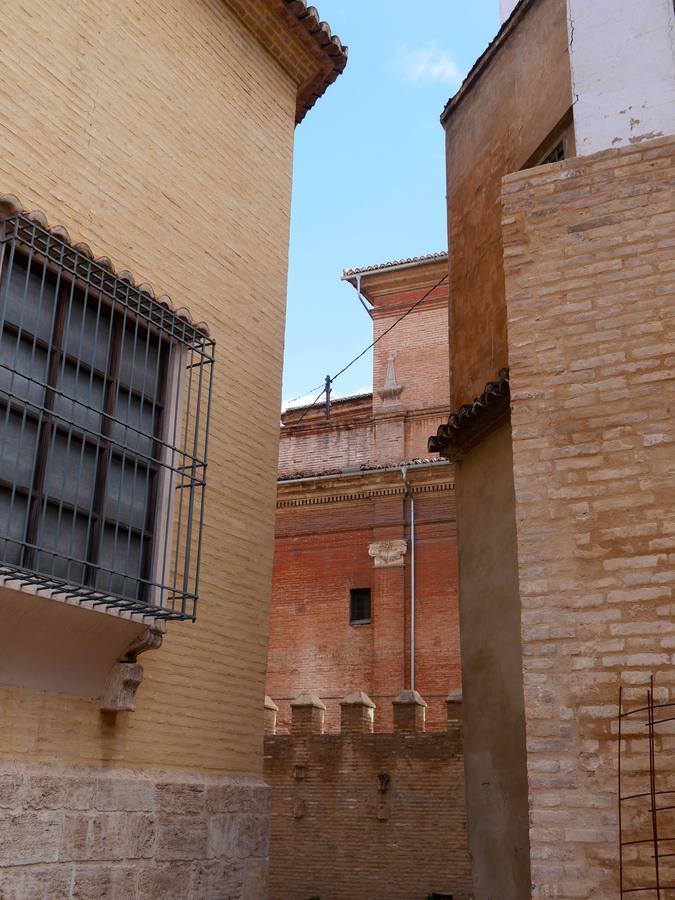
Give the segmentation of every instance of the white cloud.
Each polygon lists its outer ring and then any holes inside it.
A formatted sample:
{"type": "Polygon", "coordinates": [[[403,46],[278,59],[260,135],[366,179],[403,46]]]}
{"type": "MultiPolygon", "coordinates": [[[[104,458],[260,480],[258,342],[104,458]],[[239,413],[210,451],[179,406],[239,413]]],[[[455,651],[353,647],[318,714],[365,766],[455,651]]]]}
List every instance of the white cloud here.
{"type": "Polygon", "coordinates": [[[413,49],[406,47],[402,48],[399,53],[399,64],[403,75],[407,80],[413,82],[424,81],[432,81],[459,86],[462,79],[462,75],[450,51],[443,48],[432,42],[424,47],[413,49]]]}

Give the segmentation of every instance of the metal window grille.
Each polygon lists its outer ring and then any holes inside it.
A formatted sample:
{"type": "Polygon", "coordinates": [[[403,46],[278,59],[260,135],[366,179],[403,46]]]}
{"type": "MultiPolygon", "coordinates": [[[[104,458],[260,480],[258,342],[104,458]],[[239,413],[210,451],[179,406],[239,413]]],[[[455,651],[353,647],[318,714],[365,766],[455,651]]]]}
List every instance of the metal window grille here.
{"type": "Polygon", "coordinates": [[[207,334],[151,296],[20,213],[0,223],[0,579],[96,606],[104,606],[171,619],[195,619],[198,593],[214,342],[207,334]]]}
{"type": "Polygon", "coordinates": [[[632,707],[625,705],[623,691],[620,686],[617,726],[618,831],[619,843],[619,896],[645,900],[666,900],[675,896],[675,782],[673,778],[673,737],[675,733],[675,703],[666,692],[663,702],[655,702],[654,680],[652,675],[645,700],[632,707]]]}
{"type": "Polygon", "coordinates": [[[367,624],[371,622],[371,588],[358,588],[356,589],[350,589],[350,624],[367,624]]]}

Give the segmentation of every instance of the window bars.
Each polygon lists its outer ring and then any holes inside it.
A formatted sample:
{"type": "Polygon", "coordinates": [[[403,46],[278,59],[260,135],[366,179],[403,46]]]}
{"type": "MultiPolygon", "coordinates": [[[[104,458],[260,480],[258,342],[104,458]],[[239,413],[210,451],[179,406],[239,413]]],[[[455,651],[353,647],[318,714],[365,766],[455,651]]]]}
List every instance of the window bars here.
{"type": "Polygon", "coordinates": [[[0,223],[0,579],[88,604],[170,619],[195,619],[198,594],[214,343],[208,334],[154,298],[26,216],[17,214],[0,223]]]}
{"type": "Polygon", "coordinates": [[[675,737],[675,701],[655,703],[653,677],[646,693],[646,704],[625,710],[621,687],[619,693],[618,736],[618,811],[620,896],[648,900],[669,900],[675,896],[675,785],[673,763],[673,752],[675,737]],[[662,761],[661,771],[657,771],[657,754],[662,761]]]}

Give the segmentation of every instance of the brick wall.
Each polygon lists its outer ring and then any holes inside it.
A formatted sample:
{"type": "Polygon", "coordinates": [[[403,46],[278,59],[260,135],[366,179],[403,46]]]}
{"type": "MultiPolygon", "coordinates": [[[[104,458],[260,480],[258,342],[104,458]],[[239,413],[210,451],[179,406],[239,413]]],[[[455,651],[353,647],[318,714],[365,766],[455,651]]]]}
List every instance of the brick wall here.
{"type": "Polygon", "coordinates": [[[561,121],[572,105],[569,65],[566,0],[538,0],[520,4],[520,10],[490,47],[489,58],[451,103],[445,123],[450,273],[450,381],[452,410],[472,401],[509,361],[499,208],[502,176],[522,168],[561,121]]]}
{"type": "Polygon", "coordinates": [[[309,411],[289,410],[283,414],[279,453],[279,471],[282,476],[305,475],[362,466],[396,465],[406,460],[427,457],[427,436],[446,419],[449,412],[447,370],[448,351],[447,330],[448,291],[445,283],[433,289],[446,272],[448,262],[444,259],[407,266],[402,273],[397,267],[375,271],[364,276],[361,288],[372,303],[372,333],[364,326],[364,345],[371,340],[378,340],[373,352],[373,394],[333,404],[330,422],[326,421],[322,404],[309,411]],[[396,398],[383,398],[378,393],[387,380],[389,358],[392,351],[395,355],[394,365],[396,381],[403,389],[396,398]],[[387,335],[383,333],[429,291],[429,295],[387,335]]]}
{"type": "MultiPolygon", "coordinates": [[[[470,863],[466,846],[461,728],[453,710],[448,729],[438,733],[369,733],[353,720],[344,724],[342,734],[313,733],[307,718],[296,720],[291,735],[265,737],[265,777],[272,788],[272,832],[270,850],[270,896],[276,900],[303,900],[315,896],[327,900],[423,900],[434,892],[461,900],[471,895],[470,863]]],[[[354,706],[347,713],[361,714],[354,706]]],[[[315,718],[314,731],[321,728],[315,718]]]]}
{"type": "MultiPolygon", "coordinates": [[[[35,0],[15,7],[0,23],[0,191],[17,195],[27,209],[43,209],[51,225],[65,225],[74,241],[87,241],[96,256],[109,256],[118,270],[126,270],[208,325],[218,347],[214,373],[212,421],[198,621],[170,624],[162,647],[142,657],[146,677],[136,696],[136,711],[102,715],[91,692],[78,697],[56,694],[47,678],[43,690],[0,687],[1,771],[48,764],[66,780],[89,777],[84,768],[124,769],[130,781],[183,781],[183,772],[206,772],[226,788],[234,775],[262,778],[262,715],[256,711],[264,686],[267,613],[270,591],[293,140],[297,83],[223,0],[119,0],[79,0],[66,4],[35,0]]],[[[56,797],[46,811],[25,800],[21,778],[7,802],[0,803],[0,831],[18,836],[3,844],[1,896],[41,897],[28,862],[51,864],[41,876],[49,884],[71,883],[75,858],[76,897],[100,896],[108,876],[81,881],[85,860],[111,862],[108,818],[94,801],[77,800],[87,844],[74,855],[65,847],[70,807],[56,797]],[[44,837],[27,856],[23,842],[31,821],[44,837]]],[[[151,861],[128,857],[120,834],[115,858],[136,869],[142,896],[186,898],[183,859],[209,859],[214,852],[230,863],[247,852],[224,841],[219,851],[160,852],[151,861]],[[165,876],[175,888],[147,888],[156,877],[165,876]]],[[[247,2],[247,15],[265,12],[281,30],[267,44],[291,56],[298,42],[268,2],[247,2]]],[[[297,60],[297,71],[317,70],[310,53],[297,60]]],[[[256,898],[265,892],[254,873],[247,889],[256,898]]],[[[125,882],[107,895],[135,897],[125,882]]],[[[14,637],[3,606],[4,640],[14,637]]],[[[196,832],[202,836],[208,824],[204,813],[196,832]]],[[[214,895],[205,886],[197,896],[214,895]]]]}
{"type": "Polygon", "coordinates": [[[146,676],[133,715],[121,714],[113,733],[101,728],[95,703],[12,689],[0,690],[5,711],[1,755],[98,763],[113,757],[137,766],[198,767],[251,774],[261,772],[260,723],[251,713],[264,689],[266,605],[270,590],[278,415],[283,344],[283,288],[286,280],[295,85],[223,2],[122,2],[114,5],[94,0],[62,6],[43,1],[22,6],[0,24],[4,50],[0,62],[0,190],[15,193],[27,207],[44,209],[50,222],[66,225],[73,239],[89,241],[96,255],[109,255],[119,269],[127,269],[209,325],[218,346],[210,447],[212,471],[207,499],[199,616],[196,625],[172,623],[161,649],[144,657],[146,676]],[[20,103],[15,102],[19,69],[25,82],[20,103]],[[258,325],[252,330],[251,309],[255,309],[258,325]],[[252,433],[256,433],[256,453],[250,451],[252,433]]]}
{"type": "MultiPolygon", "coordinates": [[[[304,689],[316,690],[327,706],[327,729],[338,727],[340,698],[358,685],[383,707],[377,725],[385,730],[391,727],[391,698],[408,685],[410,658],[409,610],[410,598],[410,561],[404,566],[378,568],[369,553],[370,542],[403,538],[403,482],[399,471],[387,473],[374,472],[298,485],[280,485],[275,552],[266,691],[280,707],[280,726],[289,726],[289,701],[304,689]],[[372,588],[372,624],[349,625],[349,590],[361,587],[372,588]]],[[[445,727],[445,696],[461,684],[456,584],[454,495],[451,466],[438,466],[411,472],[410,477],[416,497],[416,685],[429,704],[428,719],[430,729],[445,727]]]]}
{"type": "MultiPolygon", "coordinates": [[[[513,414],[513,440],[530,798],[530,832],[534,897],[611,899],[618,895],[617,760],[617,703],[620,684],[627,707],[643,705],[652,673],[660,699],[673,698],[675,630],[673,598],[675,538],[672,510],[675,502],[673,397],[675,330],[675,266],[673,262],[675,139],[669,137],[511,175],[503,183],[503,220],[513,414]]],[[[626,791],[646,789],[644,724],[637,724],[623,742],[626,791]]],[[[672,736],[657,740],[658,788],[673,787],[672,736]]],[[[649,844],[632,853],[641,860],[642,873],[629,872],[623,887],[655,882],[649,844]]],[[[624,822],[636,840],[650,835],[645,799],[641,815],[624,822]]],[[[673,883],[672,865],[661,871],[673,883]]]]}

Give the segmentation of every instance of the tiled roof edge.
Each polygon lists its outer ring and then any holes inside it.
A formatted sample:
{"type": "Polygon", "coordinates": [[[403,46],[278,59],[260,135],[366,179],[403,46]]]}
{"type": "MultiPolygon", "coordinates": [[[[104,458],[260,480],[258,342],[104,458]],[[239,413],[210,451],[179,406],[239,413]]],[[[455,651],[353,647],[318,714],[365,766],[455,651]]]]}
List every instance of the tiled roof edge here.
{"type": "Polygon", "coordinates": [[[502,24],[494,39],[490,42],[485,50],[478,58],[464,79],[458,90],[447,102],[440,117],[440,122],[444,126],[452,113],[478,80],[502,45],[518,24],[527,11],[537,0],[519,0],[509,16],[502,24]]]}
{"type": "MultiPolygon", "coordinates": [[[[331,398],[331,406],[374,397],[371,391],[362,393],[335,398],[331,398]]],[[[283,408],[281,412],[282,416],[292,412],[307,410],[315,406],[318,411],[322,411],[324,405],[320,402],[315,404],[311,403],[295,406],[290,406],[283,408]]]]}
{"type": "Polygon", "coordinates": [[[296,124],[300,123],[306,114],[345,68],[348,58],[348,49],[337,35],[333,35],[330,27],[327,22],[320,20],[317,9],[313,6],[308,6],[305,0],[282,0],[286,9],[300,24],[309,36],[328,59],[332,69],[326,75],[317,79],[308,85],[298,96],[296,111],[296,124]]]}
{"type": "Polygon", "coordinates": [[[510,399],[509,368],[500,369],[498,380],[487,383],[483,391],[472,403],[463,405],[454,413],[449,416],[447,424],[440,425],[436,434],[430,437],[428,443],[428,452],[447,454],[452,444],[460,442],[464,435],[481,424],[481,420],[485,418],[488,411],[508,404],[510,399]]]}
{"type": "Polygon", "coordinates": [[[395,260],[370,266],[353,268],[343,269],[342,276],[343,279],[359,274],[364,274],[401,266],[413,265],[419,263],[446,259],[448,255],[447,251],[440,251],[434,253],[395,260]]]}
{"type": "Polygon", "coordinates": [[[24,208],[20,200],[14,195],[6,193],[0,195],[0,222],[15,216],[23,216],[49,233],[58,240],[69,246],[75,251],[87,257],[99,266],[155,300],[177,316],[188,322],[190,326],[208,336],[210,332],[205,322],[194,323],[190,311],[185,307],[177,309],[167,294],[157,296],[152,286],[147,283],[137,283],[133,275],[127,270],[116,271],[110,259],[104,256],[96,258],[89,244],[82,242],[73,243],[67,229],[61,225],[50,225],[45,213],[40,210],[29,211],[24,208]]]}
{"type": "Polygon", "coordinates": [[[312,472],[285,474],[280,475],[277,479],[278,483],[286,483],[298,480],[305,480],[315,478],[323,478],[333,476],[355,476],[383,471],[393,471],[404,466],[413,467],[432,467],[449,464],[446,459],[430,458],[416,458],[395,464],[364,464],[358,467],[337,469],[329,469],[318,472],[312,472]]]}

